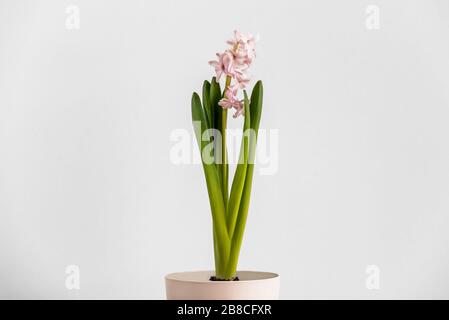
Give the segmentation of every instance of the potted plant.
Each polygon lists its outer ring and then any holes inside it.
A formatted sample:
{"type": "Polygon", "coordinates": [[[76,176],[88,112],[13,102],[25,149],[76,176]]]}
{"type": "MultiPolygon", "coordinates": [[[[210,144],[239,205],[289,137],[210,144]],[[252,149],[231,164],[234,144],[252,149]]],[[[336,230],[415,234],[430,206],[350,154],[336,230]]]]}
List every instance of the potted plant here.
{"type": "Polygon", "coordinates": [[[279,276],[273,273],[244,271],[238,272],[237,265],[249,208],[254,168],[254,163],[259,125],[261,116],[263,96],[262,82],[258,80],[249,96],[246,89],[250,81],[248,72],[255,58],[255,49],[256,37],[235,32],[233,39],[227,42],[230,47],[222,53],[217,53],[217,60],[208,62],[215,68],[216,76],[210,81],[204,81],[202,91],[202,100],[197,93],[193,93],[191,104],[193,125],[201,156],[207,187],[212,216],[215,266],[215,272],[207,271],[176,273],[165,276],[167,299],[276,299],[279,291],[279,276]],[[228,115],[228,110],[234,110],[233,117],[244,116],[244,122],[239,157],[232,183],[229,186],[229,166],[227,152],[226,135],[228,115]],[[224,78],[225,85],[222,91],[219,81],[224,78]]]}

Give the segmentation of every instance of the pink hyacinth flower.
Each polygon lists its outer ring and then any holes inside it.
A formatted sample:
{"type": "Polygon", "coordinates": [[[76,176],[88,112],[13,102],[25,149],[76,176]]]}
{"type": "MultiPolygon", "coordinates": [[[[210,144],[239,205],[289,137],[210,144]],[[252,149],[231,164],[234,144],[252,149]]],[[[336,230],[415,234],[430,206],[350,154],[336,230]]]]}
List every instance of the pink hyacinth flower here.
{"type": "Polygon", "coordinates": [[[235,109],[234,118],[244,113],[244,109],[243,102],[237,98],[238,91],[247,87],[250,81],[250,77],[247,72],[253,61],[256,55],[255,49],[255,45],[259,38],[250,34],[246,35],[243,34],[238,31],[234,31],[234,38],[226,42],[231,45],[231,48],[222,53],[217,53],[218,60],[209,62],[215,69],[217,81],[219,81],[222,75],[224,74],[229,77],[227,80],[231,80],[229,86],[225,91],[224,97],[220,100],[219,105],[226,109],[235,109]]]}
{"type": "Polygon", "coordinates": [[[238,89],[242,89],[246,88],[249,83],[251,79],[249,75],[245,72],[238,70],[236,73],[235,78],[235,82],[231,87],[232,90],[237,91],[238,89]]]}
{"type": "Polygon", "coordinates": [[[234,63],[234,58],[231,52],[227,51],[223,52],[225,53],[217,53],[218,60],[216,61],[209,61],[209,64],[215,68],[216,76],[218,82],[223,74],[228,75],[233,75],[234,73],[233,67],[234,63]]]}
{"type": "Polygon", "coordinates": [[[233,117],[236,117],[241,114],[243,113],[244,105],[243,107],[243,102],[239,100],[236,96],[237,92],[236,90],[232,90],[232,88],[228,88],[225,93],[225,96],[220,100],[219,105],[224,108],[228,109],[233,108],[237,111],[236,112],[233,117]]]}
{"type": "Polygon", "coordinates": [[[234,39],[228,40],[227,43],[233,46],[236,56],[240,63],[251,64],[254,59],[256,55],[255,49],[255,45],[259,38],[259,36],[254,36],[251,34],[245,35],[236,30],[234,32],[234,39]]]}

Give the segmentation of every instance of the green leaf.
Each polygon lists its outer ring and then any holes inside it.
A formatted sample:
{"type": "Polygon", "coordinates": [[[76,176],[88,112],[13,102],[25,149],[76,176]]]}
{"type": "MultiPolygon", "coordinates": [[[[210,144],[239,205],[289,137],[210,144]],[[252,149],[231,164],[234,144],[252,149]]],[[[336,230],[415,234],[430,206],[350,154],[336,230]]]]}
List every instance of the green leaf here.
{"type": "Polygon", "coordinates": [[[254,131],[255,135],[251,135],[249,150],[249,155],[246,176],[236,224],[232,239],[231,240],[231,251],[226,268],[225,275],[227,277],[231,277],[236,273],[237,264],[246,224],[249,207],[254,169],[254,162],[257,142],[257,138],[259,127],[262,110],[263,92],[263,86],[261,81],[258,81],[253,89],[250,102],[251,121],[250,126],[254,131]]]}
{"type": "MultiPolygon", "coordinates": [[[[222,93],[221,92],[220,84],[217,82],[214,76],[211,81],[210,92],[210,102],[212,119],[212,123],[211,128],[215,129],[222,135],[221,127],[221,123],[222,115],[221,108],[218,104],[221,98],[222,93]]],[[[214,144],[215,160],[220,183],[221,186],[223,179],[222,174],[222,152],[221,145],[222,139],[215,139],[214,144]]]]}
{"type": "Polygon", "coordinates": [[[202,92],[203,104],[203,108],[204,108],[207,120],[208,128],[212,128],[213,126],[210,99],[210,90],[211,84],[206,79],[203,84],[202,92]]]}
{"type": "Polygon", "coordinates": [[[246,177],[247,166],[248,162],[249,142],[251,136],[250,123],[250,103],[246,91],[244,91],[244,99],[245,117],[242,136],[242,139],[239,157],[239,162],[236,169],[231,189],[227,213],[227,225],[230,238],[232,238],[234,232],[241,200],[246,177]]]}
{"type": "Polygon", "coordinates": [[[251,96],[251,104],[250,102],[251,110],[251,128],[258,131],[261,117],[262,110],[263,94],[263,88],[262,81],[259,80],[254,87],[251,96]]]}
{"type": "Polygon", "coordinates": [[[229,255],[230,247],[230,243],[226,225],[225,210],[222,193],[215,164],[204,160],[203,150],[211,143],[207,128],[206,120],[206,116],[199,97],[197,93],[193,93],[191,102],[192,114],[192,120],[194,125],[194,129],[201,156],[207,187],[215,235],[217,238],[217,246],[220,256],[220,261],[226,261],[229,255]]]}
{"type": "Polygon", "coordinates": [[[220,84],[217,82],[215,77],[213,77],[211,81],[210,88],[210,100],[211,116],[213,125],[211,125],[211,128],[214,128],[220,130],[221,124],[221,116],[220,118],[221,112],[221,108],[218,104],[221,98],[222,93],[221,92],[220,84]]]}

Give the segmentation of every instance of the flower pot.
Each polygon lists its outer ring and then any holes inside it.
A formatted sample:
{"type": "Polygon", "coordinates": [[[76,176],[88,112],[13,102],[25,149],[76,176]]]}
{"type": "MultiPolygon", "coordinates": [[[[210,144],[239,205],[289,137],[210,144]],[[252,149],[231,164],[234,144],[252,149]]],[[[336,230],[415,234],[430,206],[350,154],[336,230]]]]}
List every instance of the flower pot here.
{"type": "Polygon", "coordinates": [[[195,271],[191,272],[174,273],[170,274],[165,277],[166,291],[166,296],[168,300],[264,300],[277,300],[279,295],[280,278],[278,274],[266,272],[244,271],[237,272],[238,281],[211,281],[210,277],[214,275],[214,271],[195,271]]]}

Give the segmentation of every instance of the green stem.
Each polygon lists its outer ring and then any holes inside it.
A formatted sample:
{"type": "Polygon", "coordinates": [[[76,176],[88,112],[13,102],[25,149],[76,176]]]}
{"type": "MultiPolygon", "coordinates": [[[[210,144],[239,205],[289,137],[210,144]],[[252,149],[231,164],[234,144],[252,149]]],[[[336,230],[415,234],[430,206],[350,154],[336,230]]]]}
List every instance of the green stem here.
{"type": "MultiPolygon", "coordinates": [[[[228,200],[229,195],[228,188],[228,167],[227,150],[226,139],[227,117],[227,109],[223,108],[222,111],[222,119],[221,126],[222,142],[221,144],[222,148],[221,152],[222,160],[222,189],[224,201],[225,210],[227,210],[228,200]]],[[[226,83],[223,95],[225,95],[230,86],[231,82],[231,77],[227,75],[226,79],[226,83]]]]}
{"type": "Polygon", "coordinates": [[[215,276],[218,278],[224,278],[224,265],[223,263],[220,255],[219,240],[216,233],[215,228],[213,228],[213,233],[214,251],[215,271],[215,276]]]}
{"type": "Polygon", "coordinates": [[[248,161],[249,142],[251,137],[250,122],[250,112],[248,96],[244,89],[244,123],[242,135],[241,150],[240,149],[239,161],[234,176],[230,193],[226,217],[229,236],[232,239],[234,232],[239,210],[244,187],[245,183],[248,161]]]}
{"type": "Polygon", "coordinates": [[[225,278],[229,279],[235,276],[242,242],[248,214],[251,191],[252,186],[251,184],[253,176],[253,171],[254,165],[249,164],[247,171],[247,176],[242,198],[235,228],[231,242],[230,254],[227,263],[225,273],[225,278]]]}
{"type": "Polygon", "coordinates": [[[219,255],[219,259],[221,266],[228,259],[230,252],[230,240],[227,229],[226,222],[226,212],[223,201],[222,188],[221,188],[216,167],[214,163],[209,163],[203,160],[203,151],[210,142],[210,137],[207,130],[207,122],[205,113],[201,105],[201,102],[198,94],[194,93],[192,97],[192,119],[194,123],[195,133],[202,159],[202,161],[207,187],[211,209],[214,231],[214,236],[217,251],[219,255]]]}
{"type": "Polygon", "coordinates": [[[228,257],[226,268],[224,273],[225,279],[230,279],[235,276],[241,247],[248,214],[251,193],[254,168],[254,164],[256,149],[259,126],[262,108],[263,94],[263,89],[262,82],[258,81],[253,89],[250,106],[251,113],[250,116],[250,127],[253,131],[249,138],[249,150],[247,167],[245,181],[239,208],[235,229],[232,233],[230,248],[230,254],[228,257]]]}

